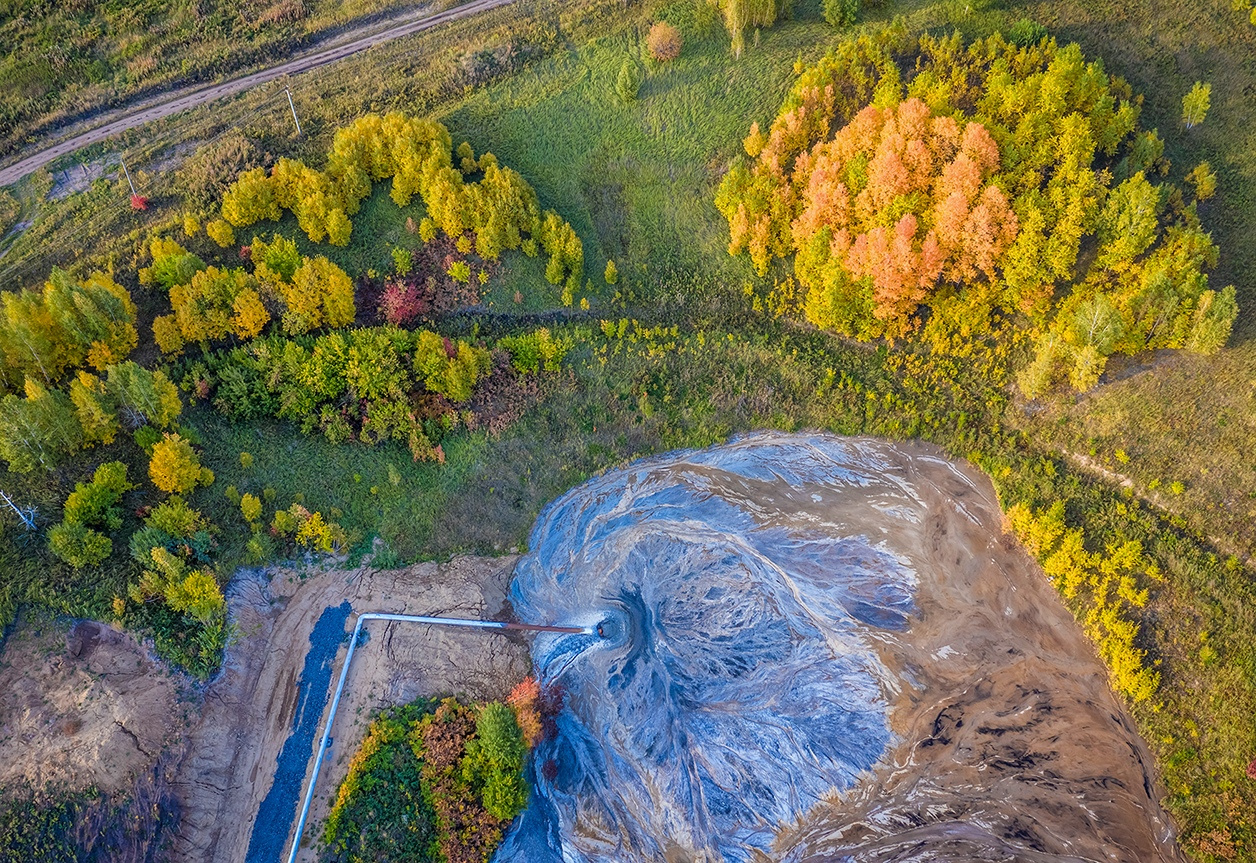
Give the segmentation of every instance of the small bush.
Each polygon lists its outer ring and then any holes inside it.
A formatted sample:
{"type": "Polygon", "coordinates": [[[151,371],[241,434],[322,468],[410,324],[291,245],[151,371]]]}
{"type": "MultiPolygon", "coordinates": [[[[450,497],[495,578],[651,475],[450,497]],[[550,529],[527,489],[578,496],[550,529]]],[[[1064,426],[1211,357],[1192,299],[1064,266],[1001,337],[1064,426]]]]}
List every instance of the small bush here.
{"type": "Polygon", "coordinates": [[[860,6],[859,0],[823,0],[823,14],[827,23],[837,28],[844,28],[852,26],[856,21],[860,6]]]}
{"type": "Polygon", "coordinates": [[[262,513],[262,503],[260,499],[251,493],[245,493],[240,500],[240,507],[242,514],[246,521],[253,523],[259,519],[262,513]]]}
{"type": "Polygon", "coordinates": [[[647,47],[652,58],[659,62],[669,62],[679,57],[683,46],[683,39],[679,30],[667,22],[659,21],[652,26],[647,36],[647,47]]]}
{"type": "Polygon", "coordinates": [[[199,532],[208,530],[209,521],[198,511],[190,507],[182,497],[175,495],[153,508],[146,519],[147,525],[177,539],[189,539],[199,532]]]}
{"type": "Polygon", "coordinates": [[[532,333],[505,337],[498,341],[498,346],[510,353],[512,366],[519,372],[525,374],[535,374],[541,370],[552,371],[557,370],[570,347],[570,343],[566,339],[554,339],[547,328],[541,328],[532,333]]]}
{"type": "Polygon", "coordinates": [[[625,103],[631,102],[637,99],[643,81],[643,77],[639,65],[630,57],[625,59],[616,80],[615,90],[621,101],[625,103]]]}
{"type": "Polygon", "coordinates": [[[76,569],[101,564],[112,552],[112,541],[106,536],[77,522],[64,522],[49,529],[49,547],[53,554],[76,569]]]}
{"type": "Polygon", "coordinates": [[[1031,19],[1023,18],[1012,25],[1008,33],[1008,38],[1011,43],[1023,47],[1035,45],[1047,37],[1048,33],[1046,27],[1031,19]]]}

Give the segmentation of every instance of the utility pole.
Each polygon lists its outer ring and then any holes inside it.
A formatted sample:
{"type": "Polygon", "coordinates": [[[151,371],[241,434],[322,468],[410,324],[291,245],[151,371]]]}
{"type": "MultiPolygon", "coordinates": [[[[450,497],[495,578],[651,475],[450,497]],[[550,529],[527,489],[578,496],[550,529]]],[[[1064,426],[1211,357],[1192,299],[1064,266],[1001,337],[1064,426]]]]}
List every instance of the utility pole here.
{"type": "Polygon", "coordinates": [[[133,197],[137,197],[138,193],[133,184],[129,175],[129,172],[125,164],[125,160],[120,157],[121,164],[124,170],[124,174],[126,178],[133,197]]]}
{"type": "Polygon", "coordinates": [[[0,491],[0,497],[15,513],[22,522],[27,530],[33,530],[35,527],[34,517],[36,513],[34,507],[29,507],[22,509],[17,506],[7,492],[0,491]]]}
{"type": "Polygon", "coordinates": [[[287,96],[296,128],[297,136],[301,136],[302,133],[290,88],[285,87],[285,92],[287,96]]]}

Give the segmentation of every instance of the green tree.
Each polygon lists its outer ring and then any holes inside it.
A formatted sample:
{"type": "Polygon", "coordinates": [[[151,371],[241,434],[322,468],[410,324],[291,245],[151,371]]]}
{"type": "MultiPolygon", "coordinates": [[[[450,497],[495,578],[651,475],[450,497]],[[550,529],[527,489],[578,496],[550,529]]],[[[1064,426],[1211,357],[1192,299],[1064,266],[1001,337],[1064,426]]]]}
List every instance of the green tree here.
{"type": "Polygon", "coordinates": [[[1202,354],[1212,354],[1224,347],[1229,338],[1233,324],[1238,312],[1235,287],[1231,285],[1218,292],[1210,290],[1204,291],[1201,295],[1193,317],[1191,329],[1185,344],[1187,350],[1202,354]]]}
{"type": "Polygon", "coordinates": [[[150,244],[151,266],[140,269],[138,275],[141,286],[156,285],[168,291],[173,286],[189,283],[194,275],[205,267],[204,261],[196,255],[190,253],[178,243],[168,238],[154,237],[150,244]]]}
{"type": "Polygon", "coordinates": [[[1135,258],[1148,249],[1157,236],[1158,220],[1162,197],[1160,188],[1146,181],[1143,171],[1139,171],[1111,192],[1100,214],[1097,234],[1100,244],[1097,266],[1123,271],[1131,266],[1135,258]]]}
{"type": "Polygon", "coordinates": [[[464,779],[479,791],[484,807],[490,814],[504,822],[509,822],[526,808],[529,790],[523,771],[527,750],[513,710],[498,701],[485,705],[476,719],[476,735],[467,742],[462,768],[464,779]]]}
{"type": "Polygon", "coordinates": [[[83,440],[83,431],[77,420],[73,403],[65,394],[46,388],[28,378],[25,399],[11,394],[0,400],[0,456],[8,462],[10,470],[23,473],[31,472],[38,467],[50,469],[56,466],[63,457],[79,448],[83,440]]]}
{"type": "Polygon", "coordinates": [[[82,430],[85,443],[99,443],[108,444],[112,442],[119,428],[116,403],[107,390],[105,383],[100,378],[85,371],[80,371],[69,387],[69,396],[82,430]]]}
{"type": "Polygon", "coordinates": [[[63,521],[91,526],[106,526],[114,531],[121,526],[121,514],[117,506],[124,493],[136,487],[127,479],[127,467],[123,462],[106,462],[95,469],[93,480],[89,483],[77,483],[74,491],[67,497],[63,512],[63,521]]]}
{"type": "Polygon", "coordinates": [[[54,268],[44,288],[43,301],[64,345],[67,363],[76,367],[86,362],[100,372],[108,365],[123,360],[137,345],[138,338],[134,325],[136,310],[127,291],[106,274],[97,271],[80,284],[64,271],[54,268]]]}
{"type": "Polygon", "coordinates": [[[110,367],[107,371],[107,392],[117,403],[132,427],[148,424],[158,428],[167,428],[182,412],[182,404],[177,388],[162,371],[148,371],[134,362],[129,361],[110,367]]]}
{"type": "Polygon", "coordinates": [[[1182,119],[1185,126],[1189,129],[1203,122],[1210,107],[1210,97],[1211,87],[1210,83],[1195,82],[1188,94],[1183,98],[1182,119]]]}
{"type": "Polygon", "coordinates": [[[827,23],[836,28],[840,29],[852,26],[856,21],[860,5],[859,0],[823,0],[823,14],[827,23]]]}
{"type": "Polygon", "coordinates": [[[637,99],[643,80],[643,76],[640,66],[632,57],[628,57],[623,62],[615,82],[615,91],[623,103],[631,102],[637,99]]]}
{"type": "Polygon", "coordinates": [[[112,542],[109,537],[80,523],[74,522],[62,522],[49,530],[49,547],[53,554],[76,569],[99,565],[112,553],[112,542]]]}

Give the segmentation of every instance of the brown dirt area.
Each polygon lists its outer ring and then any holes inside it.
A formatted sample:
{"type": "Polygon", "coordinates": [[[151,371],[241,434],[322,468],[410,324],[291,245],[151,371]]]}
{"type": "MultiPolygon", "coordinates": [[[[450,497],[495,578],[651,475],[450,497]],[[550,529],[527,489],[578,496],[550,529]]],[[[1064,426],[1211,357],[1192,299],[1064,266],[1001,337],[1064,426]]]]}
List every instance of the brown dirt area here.
{"type": "MultiPolygon", "coordinates": [[[[95,622],[21,624],[10,634],[0,654],[0,787],[15,780],[55,781],[75,790],[93,784],[105,791],[129,792],[152,771],[162,752],[180,818],[168,859],[201,863],[236,863],[244,859],[260,803],[270,789],[279,752],[292,729],[299,679],[310,644],[309,633],[324,610],[348,600],[354,609],[345,626],[350,633],[359,612],[376,611],[439,616],[508,619],[507,592],[516,557],[459,557],[445,563],[424,563],[397,570],[333,570],[305,575],[286,569],[238,573],[226,591],[238,638],[228,649],[223,671],[197,694],[198,687],[166,670],[132,637],[95,622]]],[[[527,642],[518,635],[375,621],[367,625],[369,639],[357,649],[332,732],[334,742],[324,762],[300,860],[314,860],[314,845],[331,800],[375,710],[426,696],[456,694],[471,699],[501,698],[531,670],[527,642]]],[[[333,664],[333,687],[345,655],[347,637],[333,664]]]]}
{"type": "Polygon", "coordinates": [[[107,793],[125,791],[168,745],[174,744],[191,713],[189,704],[179,696],[187,690],[182,681],[152,659],[132,637],[90,620],[75,623],[32,620],[19,624],[6,640],[0,663],[0,787],[25,778],[38,787],[51,780],[76,790],[93,785],[107,793]]]}

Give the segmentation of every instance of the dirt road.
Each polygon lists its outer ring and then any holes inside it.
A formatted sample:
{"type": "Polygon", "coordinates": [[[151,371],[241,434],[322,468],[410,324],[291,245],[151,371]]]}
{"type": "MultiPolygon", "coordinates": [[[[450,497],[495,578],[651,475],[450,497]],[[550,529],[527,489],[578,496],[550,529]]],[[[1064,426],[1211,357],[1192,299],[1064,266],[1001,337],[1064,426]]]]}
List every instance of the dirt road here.
{"type": "Polygon", "coordinates": [[[153,120],[164,118],[282,77],[315,69],[389,41],[423,31],[439,25],[508,4],[514,0],[475,0],[464,5],[434,14],[422,14],[386,29],[313,51],[263,70],[218,84],[178,90],[114,112],[113,118],[98,126],[40,150],[0,170],[0,187],[7,186],[62,156],[153,120]]]}

